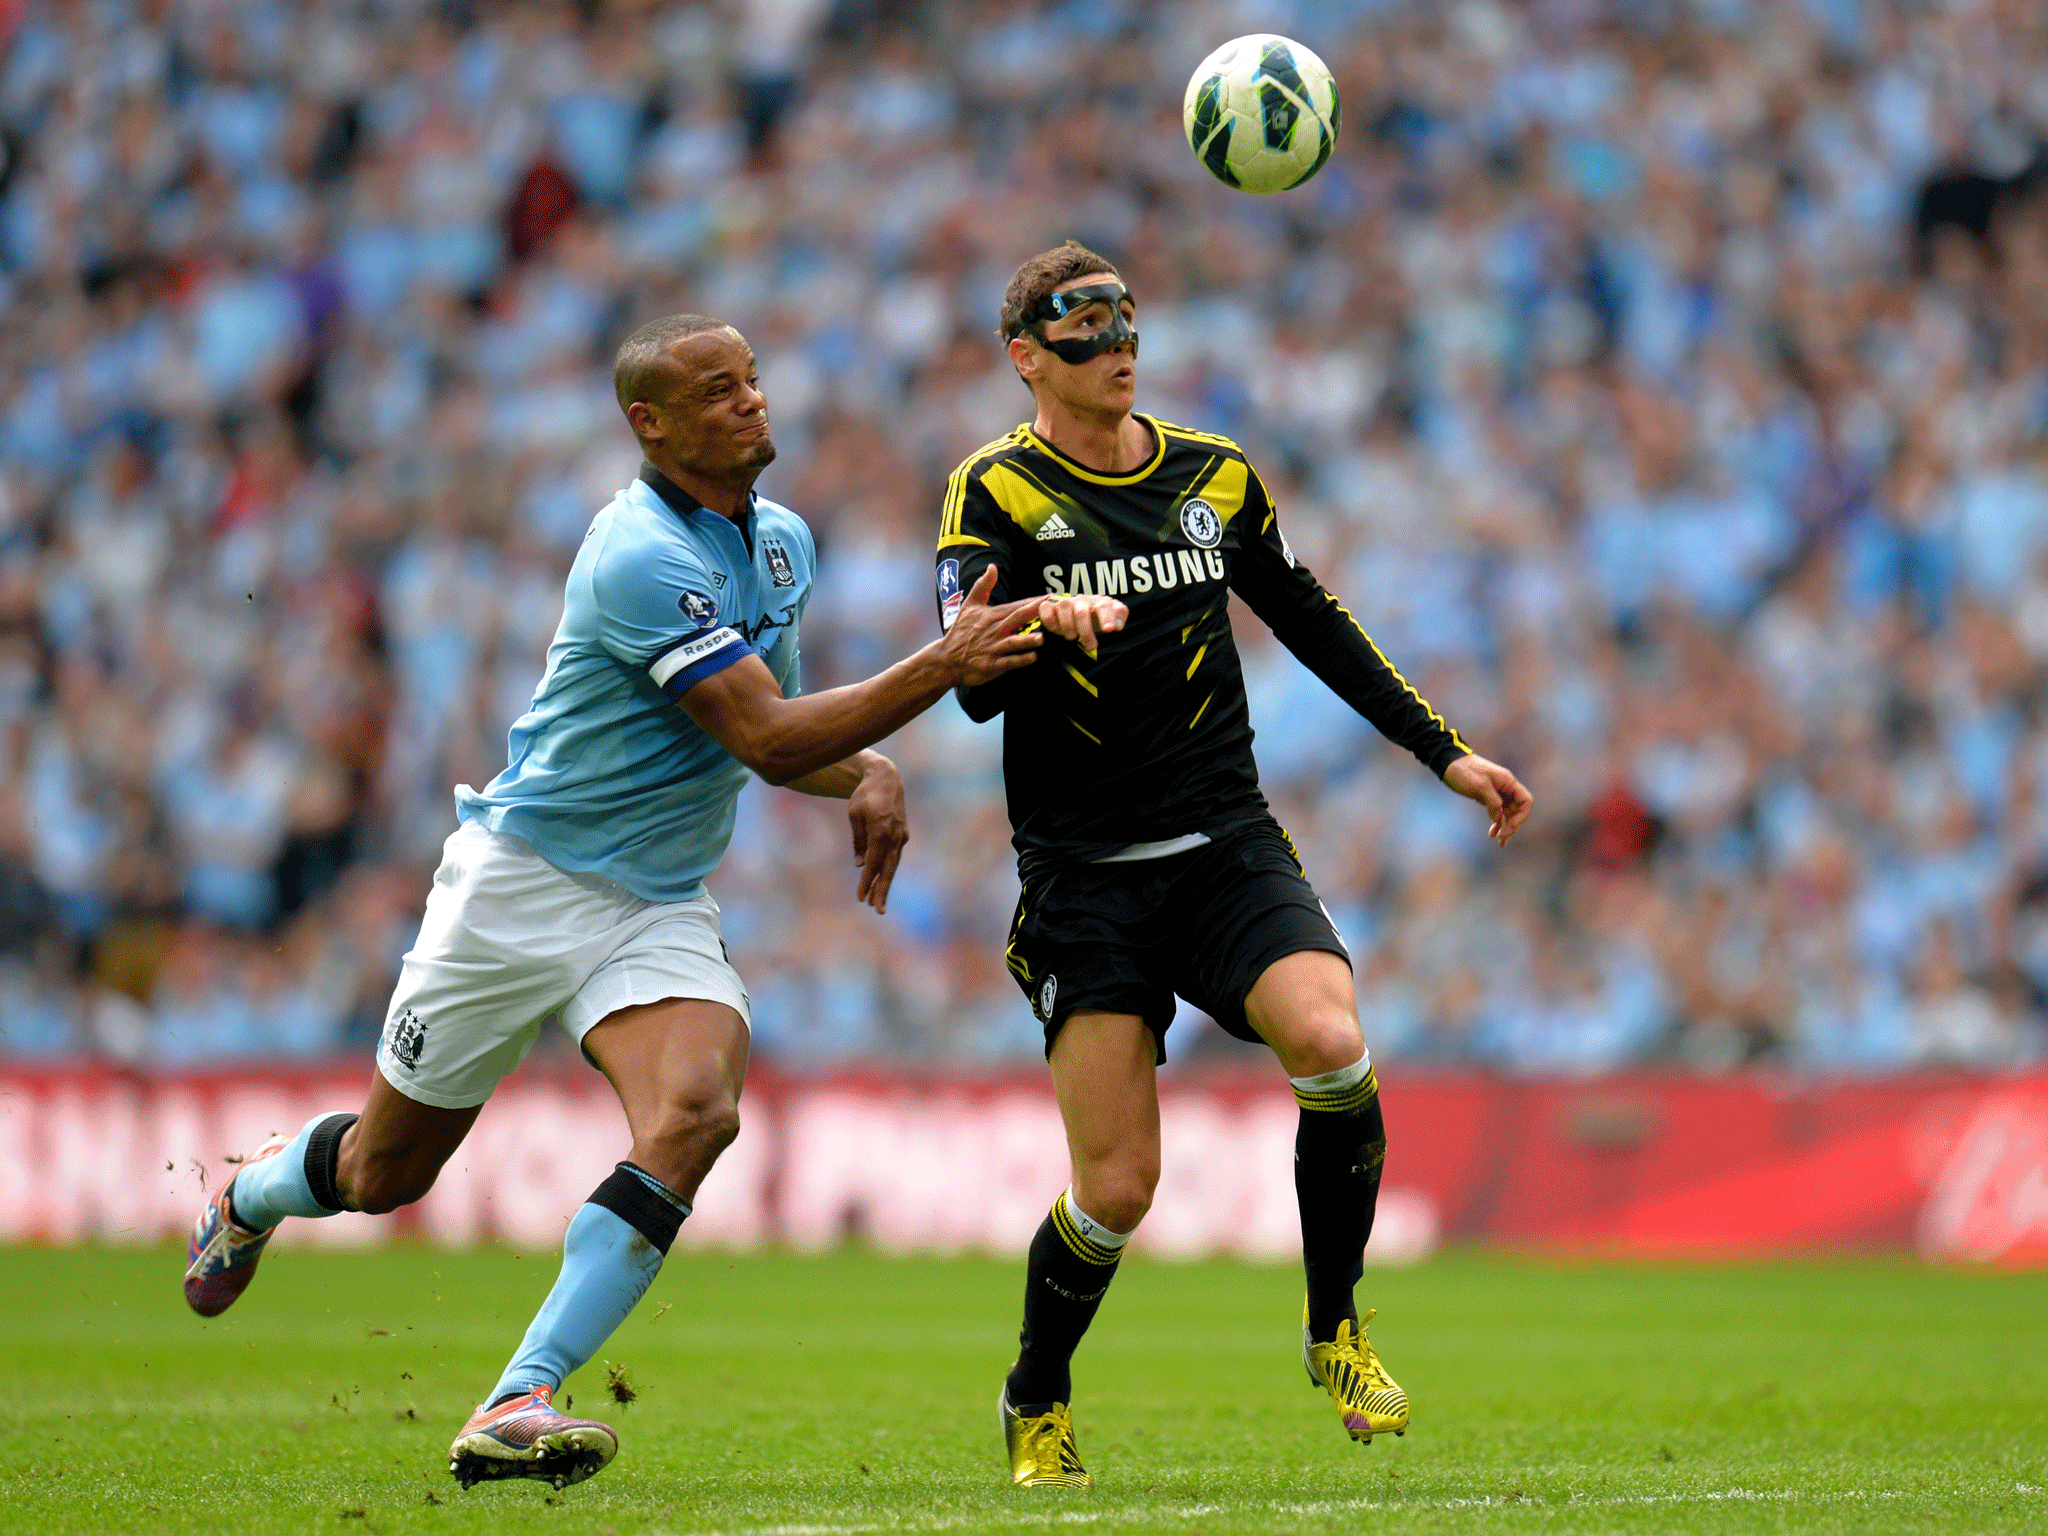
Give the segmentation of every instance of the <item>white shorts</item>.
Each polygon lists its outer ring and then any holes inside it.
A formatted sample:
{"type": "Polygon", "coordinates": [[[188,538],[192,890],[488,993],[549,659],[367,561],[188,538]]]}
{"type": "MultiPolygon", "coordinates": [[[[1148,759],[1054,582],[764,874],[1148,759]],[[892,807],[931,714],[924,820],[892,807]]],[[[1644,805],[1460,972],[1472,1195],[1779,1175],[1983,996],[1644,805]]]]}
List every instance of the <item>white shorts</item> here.
{"type": "Polygon", "coordinates": [[[560,871],[519,840],[466,822],[447,838],[416,944],[405,956],[378,1050],[379,1071],[399,1092],[421,1103],[453,1109],[480,1105],[524,1059],[550,1014],[578,1041],[599,1021],[619,1009],[676,998],[709,1000],[731,1006],[750,1027],[750,1007],[744,985],[724,954],[716,903],[707,895],[679,903],[649,902],[601,875],[560,871]]]}

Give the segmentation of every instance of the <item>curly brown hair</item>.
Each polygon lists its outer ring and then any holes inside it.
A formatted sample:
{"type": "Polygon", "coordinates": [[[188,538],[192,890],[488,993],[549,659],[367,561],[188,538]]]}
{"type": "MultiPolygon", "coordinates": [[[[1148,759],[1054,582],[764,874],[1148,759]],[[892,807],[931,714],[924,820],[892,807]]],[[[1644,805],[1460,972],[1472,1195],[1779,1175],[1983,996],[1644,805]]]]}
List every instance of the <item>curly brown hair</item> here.
{"type": "Polygon", "coordinates": [[[999,334],[1006,342],[1025,331],[1032,310],[1059,286],[1075,278],[1099,273],[1120,276],[1111,261],[1070,238],[1063,245],[1033,256],[1018,267],[1005,288],[999,334]]]}

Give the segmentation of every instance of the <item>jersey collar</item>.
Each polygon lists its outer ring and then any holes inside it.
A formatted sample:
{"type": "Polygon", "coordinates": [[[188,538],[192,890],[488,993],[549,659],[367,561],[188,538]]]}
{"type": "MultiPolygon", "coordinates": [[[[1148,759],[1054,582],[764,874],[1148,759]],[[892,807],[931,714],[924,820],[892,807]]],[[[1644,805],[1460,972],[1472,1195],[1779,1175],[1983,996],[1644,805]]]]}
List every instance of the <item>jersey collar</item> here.
{"type": "Polygon", "coordinates": [[[1155,451],[1149,460],[1137,470],[1124,474],[1109,474],[1090,469],[1063,453],[1035,432],[1029,423],[1021,428],[1028,441],[1053,458],[1064,468],[1077,477],[1091,483],[1109,486],[1131,485],[1149,476],[1163,460],[1166,449],[1165,435],[1155,419],[1143,413],[1132,412],[1133,416],[1146,424],[1154,437],[1155,451]]]}
{"type": "MultiPolygon", "coordinates": [[[[700,501],[678,486],[653,464],[644,462],[637,477],[645,483],[675,512],[686,520],[693,513],[703,512],[727,522],[734,521],[705,507],[700,501]]],[[[735,524],[742,535],[751,559],[753,553],[756,518],[756,495],[750,490],[744,517],[735,524]]]]}

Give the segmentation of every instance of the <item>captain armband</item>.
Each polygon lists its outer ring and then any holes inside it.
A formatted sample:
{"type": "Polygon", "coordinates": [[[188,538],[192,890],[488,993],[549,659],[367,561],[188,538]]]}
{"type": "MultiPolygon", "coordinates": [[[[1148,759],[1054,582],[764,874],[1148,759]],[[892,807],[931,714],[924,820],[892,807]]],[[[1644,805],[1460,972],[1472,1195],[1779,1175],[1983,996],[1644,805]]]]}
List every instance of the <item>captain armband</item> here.
{"type": "Polygon", "coordinates": [[[673,703],[698,683],[751,654],[751,648],[738,632],[728,625],[686,638],[658,655],[648,667],[649,676],[673,703]]]}

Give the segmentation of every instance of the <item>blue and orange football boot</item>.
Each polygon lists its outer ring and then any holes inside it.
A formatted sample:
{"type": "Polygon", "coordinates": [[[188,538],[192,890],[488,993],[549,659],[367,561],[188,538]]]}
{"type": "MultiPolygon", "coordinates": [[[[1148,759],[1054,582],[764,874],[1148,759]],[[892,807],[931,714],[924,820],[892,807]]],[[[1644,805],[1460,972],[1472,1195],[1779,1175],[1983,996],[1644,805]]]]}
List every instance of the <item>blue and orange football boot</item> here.
{"type": "Polygon", "coordinates": [[[558,1490],[591,1477],[609,1463],[619,1449],[616,1433],[606,1424],[571,1417],[553,1409],[551,1388],[543,1386],[492,1406],[479,1406],[451,1446],[450,1471],[465,1489],[481,1481],[520,1477],[549,1482],[558,1490]]]}
{"type": "MultiPolygon", "coordinates": [[[[211,1318],[224,1312],[248,1287],[262,1253],[276,1228],[253,1232],[234,1222],[230,1195],[239,1167],[207,1203],[194,1227],[188,1247],[188,1266],[182,1283],[187,1304],[201,1316],[211,1318]]],[[[289,1134],[273,1135],[244,1159],[241,1169],[278,1154],[295,1139],[289,1134]]]]}

